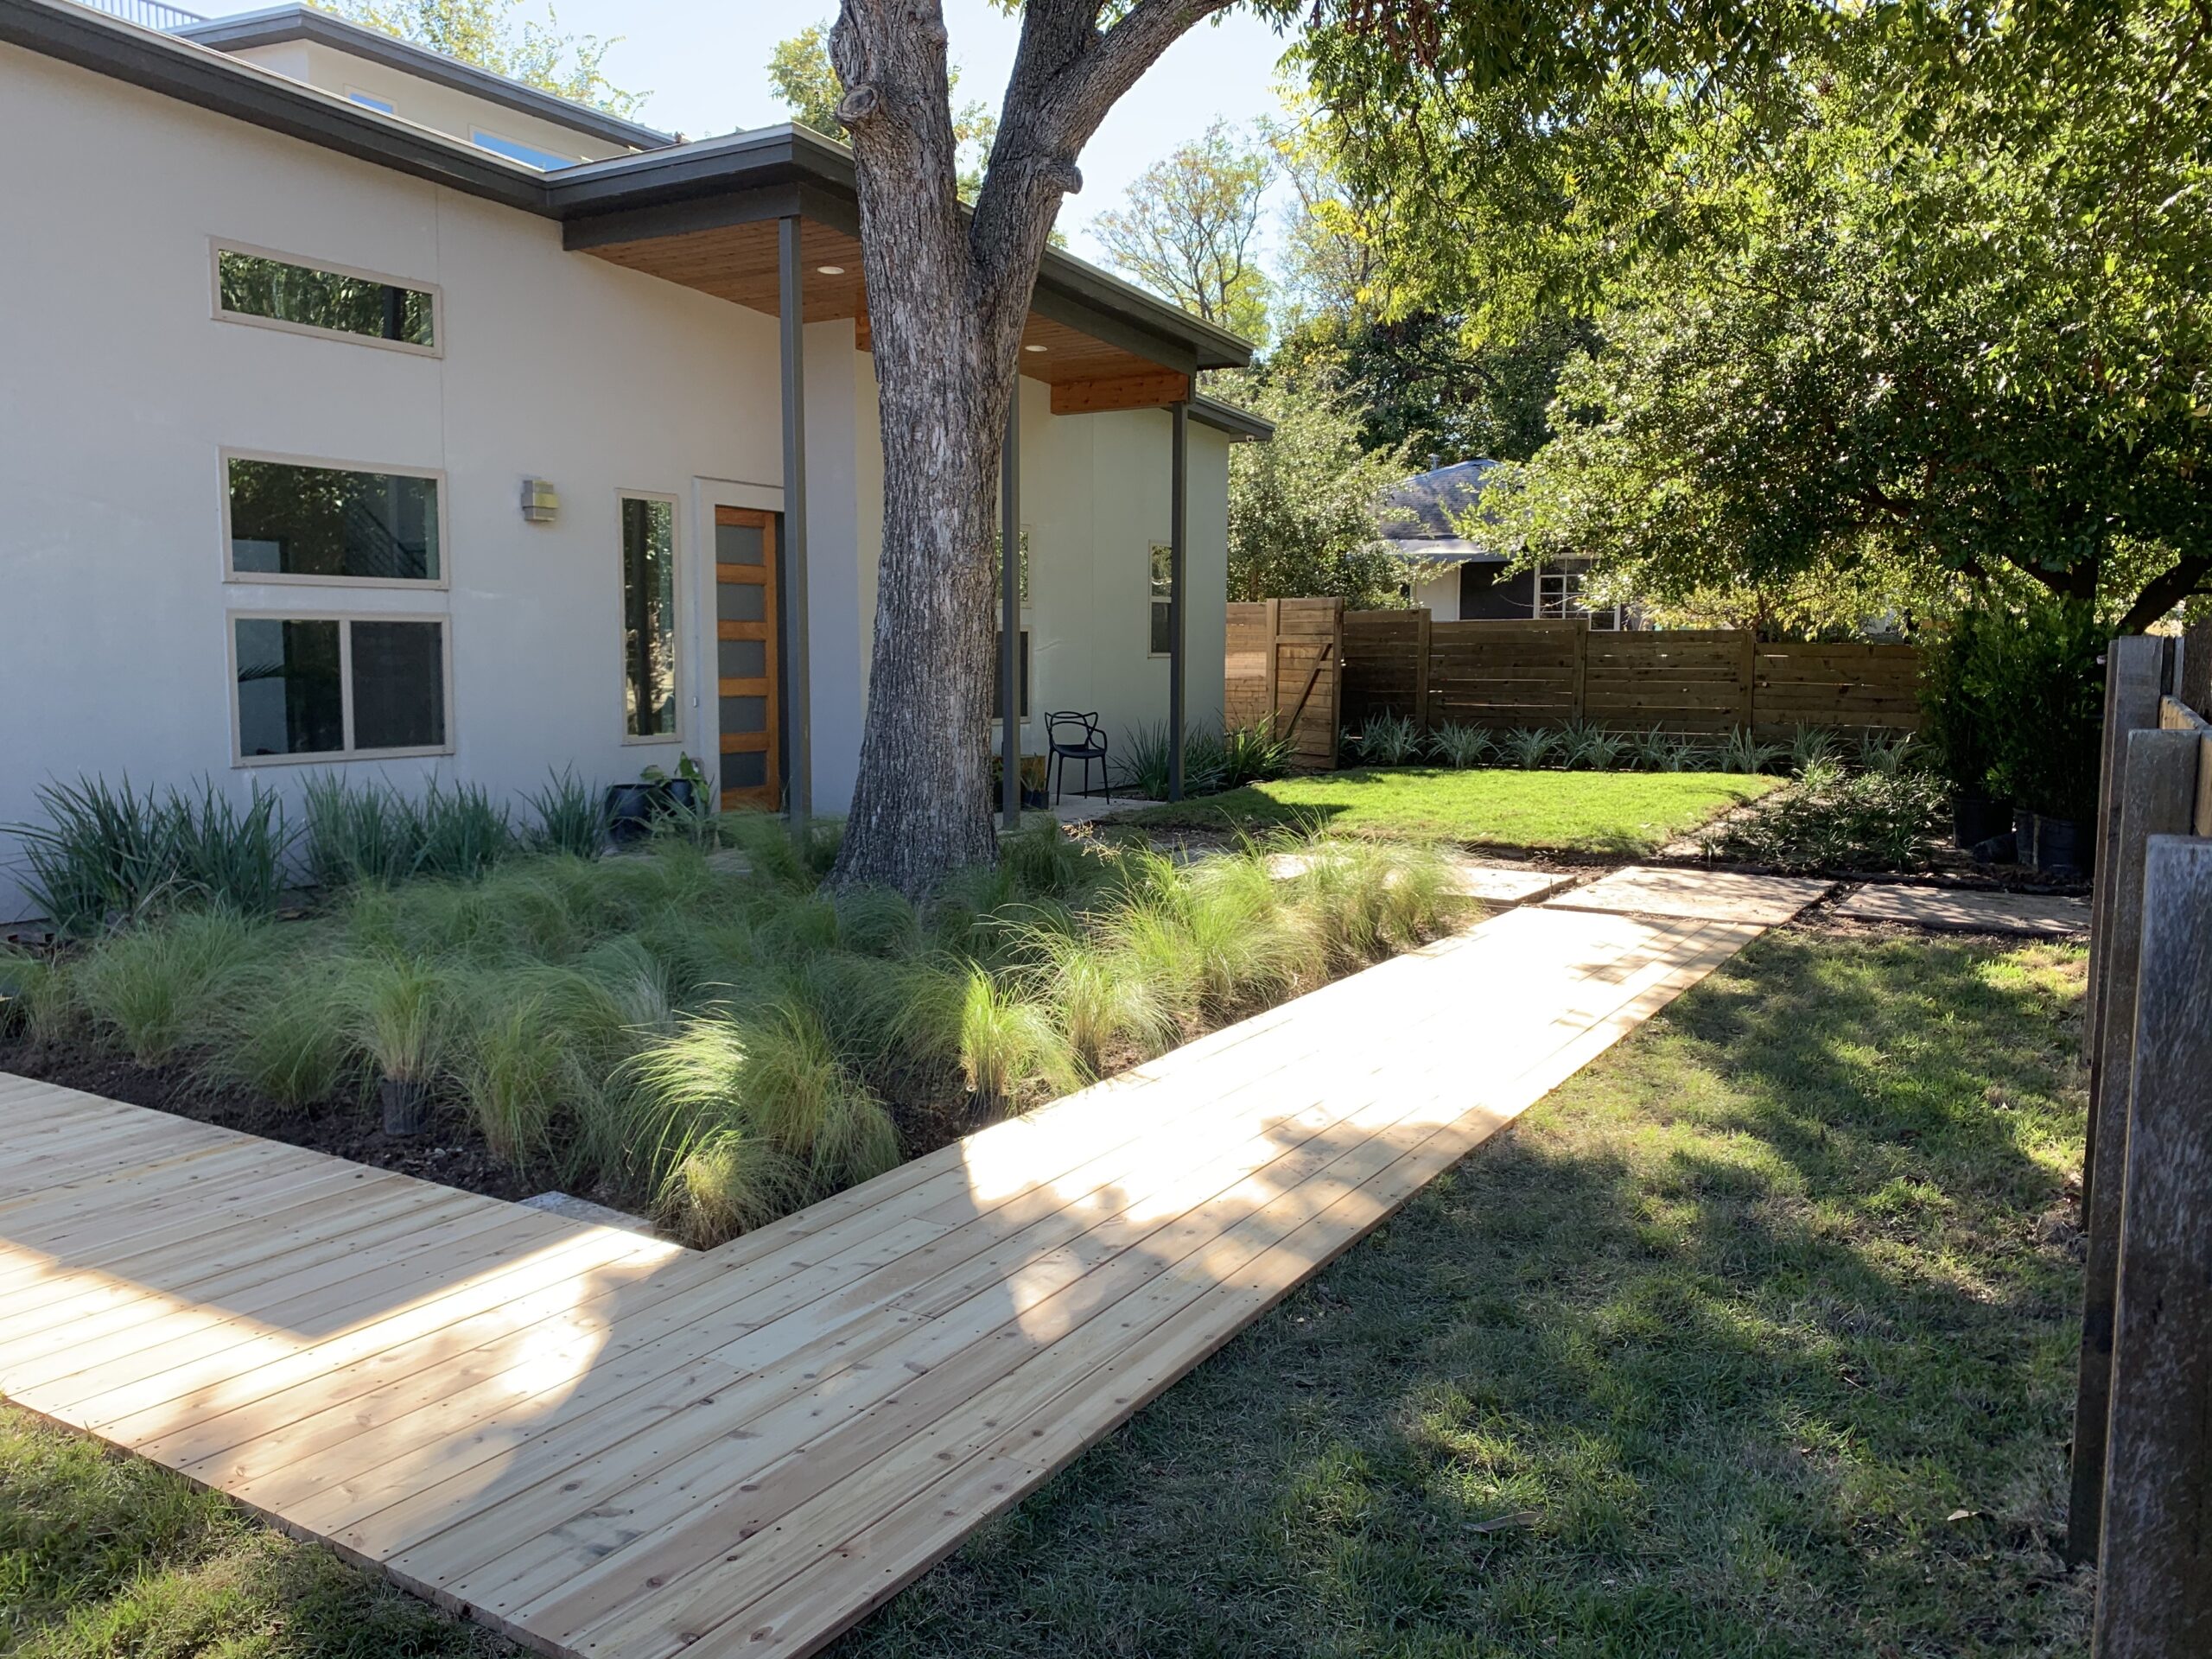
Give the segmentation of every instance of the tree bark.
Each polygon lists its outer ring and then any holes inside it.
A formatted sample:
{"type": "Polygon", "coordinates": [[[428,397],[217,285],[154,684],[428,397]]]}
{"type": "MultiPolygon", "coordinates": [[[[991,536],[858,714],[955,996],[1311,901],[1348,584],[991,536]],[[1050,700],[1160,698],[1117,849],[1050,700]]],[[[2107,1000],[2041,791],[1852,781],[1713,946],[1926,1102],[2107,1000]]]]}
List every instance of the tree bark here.
{"type": "Polygon", "coordinates": [[[886,884],[919,899],[954,871],[995,856],[988,768],[993,655],[992,552],[1000,458],[1031,291],[1061,197],[1081,188],[1075,158],[1103,116],[1176,37],[1232,0],[1140,0],[1106,30],[1096,27],[1103,0],[1030,0],[988,168],[972,218],[958,202],[944,28],[939,0],[842,0],[829,47],[846,92],[837,111],[854,149],[867,293],[880,412],[884,517],[868,705],[855,792],[833,882],[886,884]]]}

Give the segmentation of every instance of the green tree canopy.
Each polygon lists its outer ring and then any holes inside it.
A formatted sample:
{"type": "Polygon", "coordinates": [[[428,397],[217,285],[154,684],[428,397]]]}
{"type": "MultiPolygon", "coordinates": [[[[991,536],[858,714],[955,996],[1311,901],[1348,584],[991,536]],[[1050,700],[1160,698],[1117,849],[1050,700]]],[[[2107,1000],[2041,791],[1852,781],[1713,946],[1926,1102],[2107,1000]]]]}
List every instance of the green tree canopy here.
{"type": "Polygon", "coordinates": [[[1122,207],[1100,213],[1090,226],[1112,266],[1209,321],[1255,341],[1265,340],[1268,325],[1268,282],[1259,263],[1257,237],[1262,198],[1274,167],[1268,149],[1245,140],[1230,124],[1217,119],[1200,138],[1181,145],[1131,181],[1122,207]]]}
{"type": "Polygon", "coordinates": [[[634,118],[647,96],[615,86],[602,72],[606,53],[620,40],[560,33],[556,13],[548,5],[545,24],[514,17],[521,0],[327,0],[329,9],[340,16],[557,96],[625,118],[634,118]]]}
{"type": "MultiPolygon", "coordinates": [[[[1502,521],[1473,529],[1520,545],[1588,553],[1642,594],[1681,602],[1700,589],[1936,589],[2005,567],[2136,627],[2154,620],[2212,575],[2212,522],[2201,508],[2212,435],[2212,191],[2206,190],[2212,80],[2194,66],[2202,26],[2183,0],[2113,0],[2113,4],[1951,9],[1776,7],[1735,54],[1710,54],[1699,73],[1566,76],[1540,101],[1477,76],[1414,78],[1389,65],[1338,86],[1339,137],[1353,173],[1400,200],[1385,230],[1384,264],[1398,303],[1467,315],[1488,330],[1546,315],[1600,315],[1605,352],[1561,380],[1558,438],[1524,470],[1502,521]]],[[[1323,81],[1359,61],[1340,39],[1319,48],[1323,81]]]]}
{"type": "Polygon", "coordinates": [[[1269,442],[1236,445],[1230,451],[1228,575],[1231,601],[1306,596],[1340,596],[1353,607],[1386,607],[1403,603],[1401,589],[1413,573],[1382,538],[1388,515],[1382,499],[1408,471],[1402,449],[1370,449],[1362,439],[1358,409],[1344,393],[1334,365],[1318,359],[1304,363],[1296,376],[1282,370],[1265,378],[1247,376],[1229,390],[1230,397],[1276,423],[1269,442]]]}

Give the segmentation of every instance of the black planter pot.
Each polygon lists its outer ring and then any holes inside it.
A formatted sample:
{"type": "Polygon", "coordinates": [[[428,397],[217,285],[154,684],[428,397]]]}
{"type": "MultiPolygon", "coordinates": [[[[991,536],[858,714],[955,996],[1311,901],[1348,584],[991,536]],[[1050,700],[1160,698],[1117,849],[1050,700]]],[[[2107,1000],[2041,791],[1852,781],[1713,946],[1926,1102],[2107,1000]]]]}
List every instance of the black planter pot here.
{"type": "Polygon", "coordinates": [[[392,1137],[410,1137],[422,1134],[429,1128],[430,1115],[429,1090],[423,1083],[384,1078],[379,1088],[383,1133],[392,1137]]]}
{"type": "Polygon", "coordinates": [[[1020,791],[1020,805],[1025,809],[1043,809],[1049,805],[1049,793],[1046,789],[1024,787],[1020,791]]]}
{"type": "Polygon", "coordinates": [[[611,785],[605,792],[605,813],[609,837],[616,845],[628,845],[642,840],[650,833],[652,816],[652,798],[656,786],[642,782],[611,785]]]}
{"type": "Polygon", "coordinates": [[[1992,839],[2009,834],[2013,830],[2010,806],[1977,793],[1961,791],[1955,796],[1954,810],[1955,842],[1958,848],[1971,849],[1992,839]]]}
{"type": "Polygon", "coordinates": [[[2089,839],[2080,823],[2038,815],[2035,815],[2035,868],[2042,873],[2057,875],[2077,875],[2085,873],[2090,861],[2089,839]]]}
{"type": "Polygon", "coordinates": [[[2037,816],[2025,809],[2015,808],[2012,813],[2012,825],[2016,844],[2015,862],[2023,867],[2034,868],[2037,867],[2037,816]]]}

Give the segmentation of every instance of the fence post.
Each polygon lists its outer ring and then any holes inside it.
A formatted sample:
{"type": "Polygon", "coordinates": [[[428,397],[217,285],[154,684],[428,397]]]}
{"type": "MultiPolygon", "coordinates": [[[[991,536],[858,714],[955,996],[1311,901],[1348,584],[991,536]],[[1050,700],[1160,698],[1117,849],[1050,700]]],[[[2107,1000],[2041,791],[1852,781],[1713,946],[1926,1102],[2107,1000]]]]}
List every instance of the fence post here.
{"type": "Polygon", "coordinates": [[[1573,619],[1573,653],[1572,691],[1572,719],[1579,723],[1586,719],[1586,663],[1590,634],[1589,619],[1586,613],[1578,613],[1573,619]]]}
{"type": "Polygon", "coordinates": [[[2103,950],[2104,993],[2097,1003],[2091,1046],[2089,1107],[2084,1158],[2082,1211],[2087,1240],[2076,1408],[2071,1463],[2066,1555],[2074,1561],[2087,1561],[2096,1554],[2100,1503],[2105,1475],[2107,1419],[2112,1385],[2113,1321],[2124,1173],[2129,1162],[2127,1115],[2137,1022],[2136,995],[2145,907],[2145,862],[2151,837],[2188,832],[2192,817],[2198,743],[2193,734],[2153,730],[2126,732],[2111,780],[2117,812],[2115,830],[2101,855],[2110,872],[2103,950]]]}
{"type": "Polygon", "coordinates": [[[1267,637],[1267,653],[1264,687],[1264,702],[1267,728],[1274,736],[1294,741],[1295,734],[1281,731],[1281,712],[1279,697],[1281,637],[1280,598],[1265,601],[1265,627],[1267,637]]]}
{"type": "Polygon", "coordinates": [[[1425,734],[1430,728],[1429,691],[1432,614],[1425,606],[1414,610],[1416,620],[1414,672],[1414,718],[1419,730],[1425,734]]]}
{"type": "Polygon", "coordinates": [[[2205,1218],[2212,1197],[2212,1020],[2205,1018],[2204,989],[2212,983],[2212,841],[2159,836],[2146,848],[2134,1061],[2125,1160],[2124,1234],[2121,1240],[2098,1597],[2093,1635],[2094,1659],[2162,1659],[2212,1650],[2212,1230],[2205,1218]]]}
{"type": "Polygon", "coordinates": [[[2167,669],[2167,642],[2153,636],[2134,635],[2115,639],[2107,648],[2105,716],[2101,741],[2100,773],[2092,871],[2092,918],[2082,1041],[2084,1058],[2094,1067],[2098,1010],[2105,996],[2105,925],[2114,870],[2107,853],[2118,828],[2119,795],[2113,782],[2129,732],[2158,726],[2161,688],[2167,669]]]}
{"type": "Polygon", "coordinates": [[[1758,651],[1758,638],[1755,629],[1745,629],[1740,634],[1738,670],[1738,692],[1742,726],[1748,735],[1755,735],[1757,729],[1756,688],[1758,651]]]}

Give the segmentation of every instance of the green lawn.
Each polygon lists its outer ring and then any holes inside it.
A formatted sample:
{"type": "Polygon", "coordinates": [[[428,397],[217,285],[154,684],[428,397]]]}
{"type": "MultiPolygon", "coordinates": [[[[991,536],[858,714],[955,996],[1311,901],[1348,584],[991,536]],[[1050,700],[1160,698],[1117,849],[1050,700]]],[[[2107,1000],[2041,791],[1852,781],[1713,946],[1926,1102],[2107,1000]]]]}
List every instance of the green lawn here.
{"type": "Polygon", "coordinates": [[[1154,828],[1254,830],[1311,825],[1345,833],[1510,849],[1646,855],[1728,809],[1764,794],[1781,780],[1745,774],[1393,768],[1300,775],[1168,806],[1143,809],[1123,820],[1154,828]]]}
{"type": "MultiPolygon", "coordinates": [[[[2056,1562],[2079,1286],[2065,1183],[2078,1162],[2082,1106],[2070,1057],[2082,970],[2071,949],[1773,934],[1527,1116],[1113,1437],[845,1640],[842,1659],[1179,1655],[1461,1659],[2082,1655],[2086,1593],[2056,1562]]],[[[178,1478],[0,1408],[0,1649],[44,1659],[319,1659],[491,1655],[502,1645],[272,1532],[178,1478]]]]}
{"type": "Polygon", "coordinates": [[[847,1639],[839,1656],[1375,1656],[1375,1659],[2069,1655],[2086,1654],[2086,1592],[2056,1560],[2079,1294],[2063,1186],[2079,1149],[2082,1106],[2069,1052],[2082,978],[2077,952],[1783,934],[1766,939],[1470,1160],[1151,1408],[847,1639]]]}

